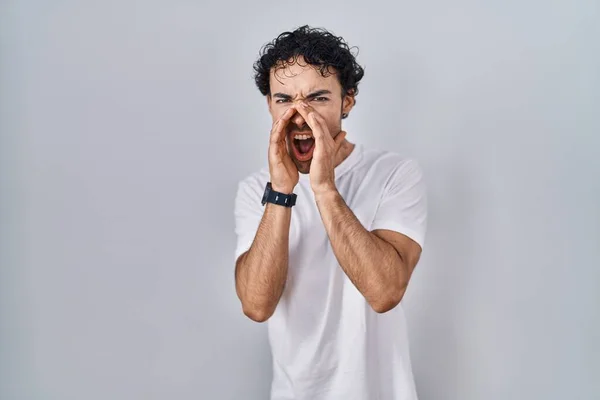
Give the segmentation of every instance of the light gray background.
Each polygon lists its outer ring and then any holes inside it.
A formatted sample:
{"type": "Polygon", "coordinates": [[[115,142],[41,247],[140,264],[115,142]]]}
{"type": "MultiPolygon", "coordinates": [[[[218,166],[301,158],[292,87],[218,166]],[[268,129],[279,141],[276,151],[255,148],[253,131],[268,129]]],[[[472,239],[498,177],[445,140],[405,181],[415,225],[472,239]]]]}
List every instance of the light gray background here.
{"type": "Polygon", "coordinates": [[[597,1],[544,1],[300,2],[269,1],[200,3],[191,1],[4,1],[0,5],[0,174],[1,178],[0,219],[0,398],[4,400],[267,399],[271,373],[265,327],[243,317],[233,286],[233,201],[238,180],[265,164],[270,121],[266,105],[252,81],[252,64],[261,46],[282,31],[307,23],[332,30],[360,48],[359,61],[367,67],[356,107],[345,124],[350,140],[417,158],[425,169],[430,195],[430,226],[427,247],[404,302],[408,315],[415,373],[421,400],[600,399],[600,161],[600,84],[599,5],[597,1]]]}

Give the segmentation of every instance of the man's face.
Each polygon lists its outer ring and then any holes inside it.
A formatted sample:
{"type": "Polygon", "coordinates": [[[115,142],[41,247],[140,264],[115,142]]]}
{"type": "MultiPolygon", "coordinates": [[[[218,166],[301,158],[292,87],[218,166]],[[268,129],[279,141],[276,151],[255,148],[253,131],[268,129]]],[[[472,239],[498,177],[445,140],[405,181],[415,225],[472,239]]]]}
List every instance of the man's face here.
{"type": "MultiPolygon", "coordinates": [[[[273,122],[277,121],[289,107],[300,102],[305,102],[313,107],[324,119],[330,134],[334,137],[341,131],[341,113],[348,113],[354,104],[354,99],[351,95],[342,97],[342,88],[333,69],[325,76],[314,66],[307,64],[302,57],[298,57],[297,62],[282,68],[272,68],[270,75],[270,94],[267,99],[273,122]]],[[[295,138],[303,134],[312,137],[312,130],[302,116],[297,111],[292,117],[286,129],[286,138],[287,150],[298,169],[300,173],[309,173],[314,147],[314,139],[300,140],[295,138]]]]}

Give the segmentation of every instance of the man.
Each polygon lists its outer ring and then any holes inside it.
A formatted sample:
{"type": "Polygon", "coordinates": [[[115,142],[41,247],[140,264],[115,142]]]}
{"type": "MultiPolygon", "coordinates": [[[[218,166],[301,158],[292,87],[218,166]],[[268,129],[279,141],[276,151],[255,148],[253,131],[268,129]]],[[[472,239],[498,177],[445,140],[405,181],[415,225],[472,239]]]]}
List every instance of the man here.
{"type": "Polygon", "coordinates": [[[419,165],[390,152],[369,150],[350,142],[341,125],[356,103],[357,87],[364,73],[344,40],[324,30],[304,26],[292,32],[286,32],[264,47],[255,66],[255,82],[266,99],[273,121],[268,150],[268,167],[240,181],[235,203],[237,244],[235,274],[236,290],[246,316],[257,322],[267,321],[273,360],[272,400],[376,400],[413,400],[417,398],[410,363],[405,317],[399,304],[421,254],[426,228],[426,194],[419,165]]]}

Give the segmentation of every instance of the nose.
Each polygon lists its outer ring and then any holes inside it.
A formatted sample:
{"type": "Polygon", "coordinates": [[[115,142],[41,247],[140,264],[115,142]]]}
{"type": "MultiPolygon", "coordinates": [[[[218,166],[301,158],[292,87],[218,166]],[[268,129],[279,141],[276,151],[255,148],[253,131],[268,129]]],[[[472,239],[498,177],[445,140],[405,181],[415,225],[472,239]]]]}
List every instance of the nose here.
{"type": "Polygon", "coordinates": [[[294,115],[292,116],[291,121],[293,124],[300,128],[303,128],[306,124],[305,120],[304,119],[300,113],[296,111],[294,115]]]}

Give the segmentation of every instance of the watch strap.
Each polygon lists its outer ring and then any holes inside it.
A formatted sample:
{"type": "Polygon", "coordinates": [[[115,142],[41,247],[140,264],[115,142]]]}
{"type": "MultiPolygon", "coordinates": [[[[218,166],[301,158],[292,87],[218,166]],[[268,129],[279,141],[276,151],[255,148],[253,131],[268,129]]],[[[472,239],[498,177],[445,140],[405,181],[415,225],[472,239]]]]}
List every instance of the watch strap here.
{"type": "Polygon", "coordinates": [[[278,192],[273,190],[270,181],[265,189],[265,195],[263,199],[263,205],[268,202],[286,207],[293,207],[296,203],[297,195],[293,193],[289,194],[278,192]]]}

